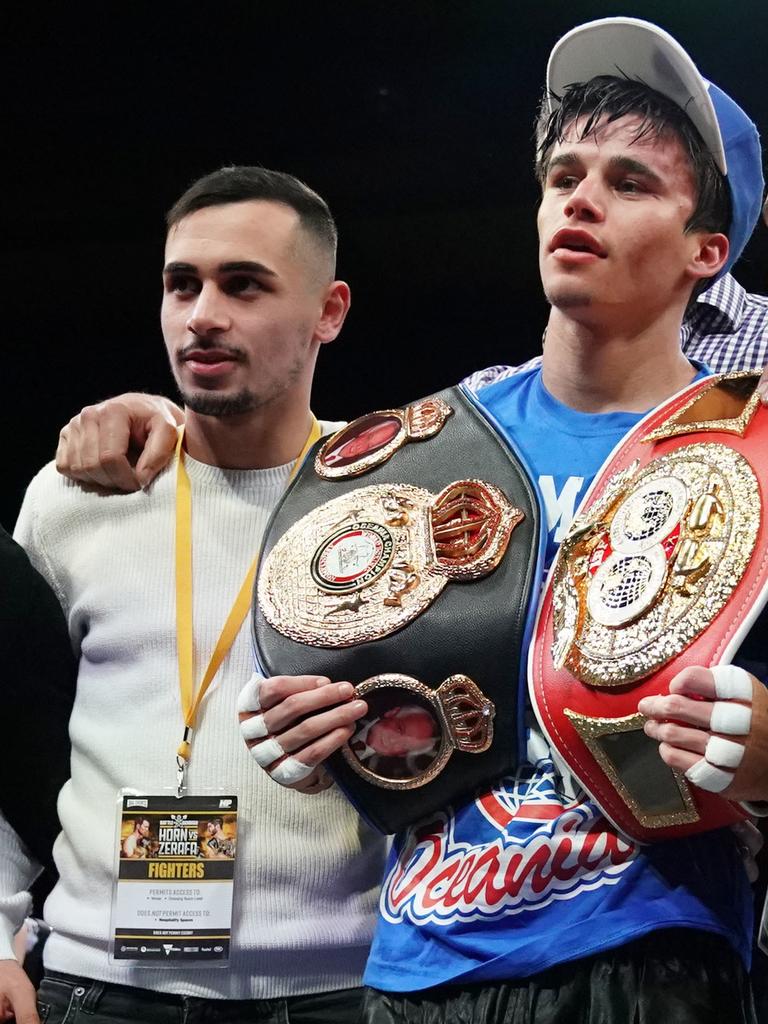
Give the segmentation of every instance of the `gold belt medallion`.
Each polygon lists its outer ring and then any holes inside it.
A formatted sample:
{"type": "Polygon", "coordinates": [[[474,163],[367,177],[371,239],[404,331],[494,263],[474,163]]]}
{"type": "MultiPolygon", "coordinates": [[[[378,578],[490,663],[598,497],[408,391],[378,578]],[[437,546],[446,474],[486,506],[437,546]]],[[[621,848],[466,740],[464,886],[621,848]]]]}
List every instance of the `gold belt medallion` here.
{"type": "Polygon", "coordinates": [[[363,487],[325,503],[298,521],[280,538],[264,562],[256,591],[261,612],[272,627],[296,642],[319,647],[351,646],[384,637],[405,626],[429,607],[450,580],[476,580],[492,572],[503,558],[513,529],[524,517],[494,485],[478,480],[461,480],[448,485],[437,495],[413,485],[388,484],[363,487]]]}
{"type": "Polygon", "coordinates": [[[706,628],[725,605],[745,570],[753,550],[761,520],[760,496],[756,476],[746,459],[732,448],[716,443],[695,443],[657,458],[638,471],[638,462],[610,480],[601,499],[577,518],[561,548],[553,583],[554,667],[564,667],[584,683],[600,687],[618,686],[645,678],[676,656],[706,628]]]}

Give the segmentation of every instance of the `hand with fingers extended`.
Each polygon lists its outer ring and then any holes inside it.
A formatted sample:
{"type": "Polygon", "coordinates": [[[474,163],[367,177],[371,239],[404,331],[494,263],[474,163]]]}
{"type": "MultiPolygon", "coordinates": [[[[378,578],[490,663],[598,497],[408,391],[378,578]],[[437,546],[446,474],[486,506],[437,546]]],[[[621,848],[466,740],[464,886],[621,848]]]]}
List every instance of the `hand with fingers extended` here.
{"type": "Polygon", "coordinates": [[[17,1024],[40,1024],[40,1020],[37,1010],[37,1005],[35,989],[26,973],[15,959],[0,960],[0,1022],[13,1021],[17,1024]]]}
{"type": "Polygon", "coordinates": [[[177,426],[184,422],[184,412],[165,397],[136,393],[127,393],[92,406],[87,406],[61,430],[56,455],[56,465],[59,472],[81,483],[112,491],[135,491],[148,485],[172,457],[177,437],[177,426]]]}
{"type": "Polygon", "coordinates": [[[670,683],[668,696],[646,697],[639,701],[638,710],[649,719],[644,726],[646,734],[659,741],[659,754],[671,768],[684,772],[690,782],[708,791],[720,793],[731,800],[756,802],[768,800],[768,690],[759,680],[742,669],[731,665],[721,665],[713,668],[689,667],[677,674],[670,683]]]}
{"type": "Polygon", "coordinates": [[[332,784],[332,780],[322,767],[322,762],[352,736],[355,722],[368,711],[366,702],[355,698],[354,688],[350,682],[332,683],[328,678],[311,675],[263,677],[255,673],[240,693],[238,705],[241,732],[252,756],[271,778],[283,785],[307,793],[321,792],[332,784]]]}

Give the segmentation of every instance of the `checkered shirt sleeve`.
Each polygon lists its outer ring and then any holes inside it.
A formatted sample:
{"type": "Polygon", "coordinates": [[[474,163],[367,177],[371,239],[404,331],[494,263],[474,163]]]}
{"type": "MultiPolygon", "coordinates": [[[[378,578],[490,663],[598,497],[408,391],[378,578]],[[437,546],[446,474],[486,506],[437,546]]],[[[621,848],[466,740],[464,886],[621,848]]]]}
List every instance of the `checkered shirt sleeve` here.
{"type": "Polygon", "coordinates": [[[683,324],[681,336],[683,349],[687,355],[707,364],[712,371],[719,373],[735,370],[761,369],[768,361],[768,297],[747,293],[730,275],[726,275],[699,298],[696,308],[683,324]]]}

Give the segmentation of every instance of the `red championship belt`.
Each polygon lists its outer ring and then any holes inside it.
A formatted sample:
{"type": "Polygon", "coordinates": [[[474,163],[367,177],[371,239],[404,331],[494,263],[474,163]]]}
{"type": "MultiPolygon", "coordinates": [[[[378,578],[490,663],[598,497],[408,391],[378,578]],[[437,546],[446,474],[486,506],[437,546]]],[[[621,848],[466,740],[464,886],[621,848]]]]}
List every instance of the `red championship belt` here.
{"type": "Polygon", "coordinates": [[[735,373],[699,381],[647,416],[615,450],[596,477],[560,549],[543,595],[529,660],[529,684],[534,709],[554,749],[619,829],[642,843],[701,832],[732,823],[745,815],[738,805],[694,786],[660,759],[657,742],[645,735],[637,703],[642,697],[667,694],[670,680],[686,666],[729,664],[768,597],[768,538],[764,521],[768,472],[768,409],[761,407],[756,389],[758,373],[735,373]]]}

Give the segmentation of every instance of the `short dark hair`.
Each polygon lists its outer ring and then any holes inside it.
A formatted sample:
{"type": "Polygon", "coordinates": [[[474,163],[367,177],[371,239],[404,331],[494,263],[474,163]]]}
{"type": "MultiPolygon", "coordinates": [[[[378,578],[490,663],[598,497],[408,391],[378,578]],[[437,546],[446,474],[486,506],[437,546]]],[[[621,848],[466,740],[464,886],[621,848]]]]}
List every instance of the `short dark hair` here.
{"type": "Polygon", "coordinates": [[[598,76],[584,83],[575,83],[566,87],[556,109],[550,113],[545,96],[537,120],[536,173],[541,184],[545,181],[550,153],[556,143],[562,142],[570,125],[581,116],[585,118],[579,137],[582,141],[592,135],[601,120],[612,122],[628,115],[638,116],[640,122],[635,137],[636,141],[649,135],[657,137],[672,135],[678,139],[688,155],[697,191],[697,204],[685,227],[686,232],[703,231],[728,233],[731,221],[731,200],[727,183],[697,130],[683,109],[662,94],[639,82],[616,76],[598,76]]]}
{"type": "Polygon", "coordinates": [[[193,212],[209,207],[253,200],[265,200],[283,204],[295,210],[304,229],[315,237],[334,259],[337,245],[337,227],[327,203],[302,181],[292,175],[258,166],[233,166],[223,167],[204,176],[192,183],[166,214],[166,223],[168,230],[193,212]]]}

